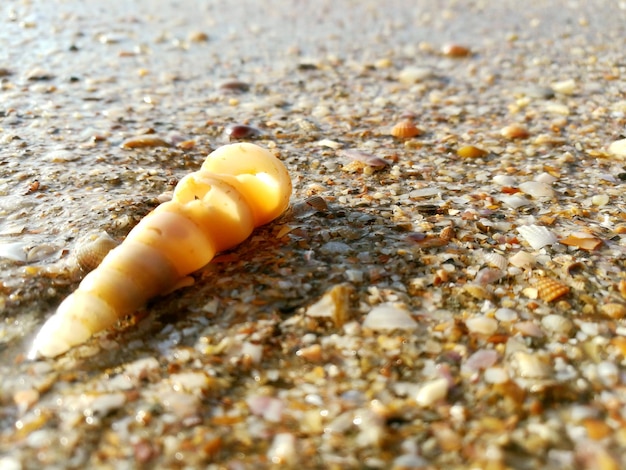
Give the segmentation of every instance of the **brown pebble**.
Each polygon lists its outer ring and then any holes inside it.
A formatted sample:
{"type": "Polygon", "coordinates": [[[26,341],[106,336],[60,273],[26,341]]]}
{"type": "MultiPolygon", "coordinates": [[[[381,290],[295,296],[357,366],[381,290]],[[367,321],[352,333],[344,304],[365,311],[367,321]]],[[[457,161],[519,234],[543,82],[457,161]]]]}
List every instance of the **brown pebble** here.
{"type": "Polygon", "coordinates": [[[251,139],[256,138],[262,135],[263,133],[261,130],[255,127],[243,124],[237,124],[226,127],[224,134],[230,141],[234,140],[251,139]]]}
{"type": "Polygon", "coordinates": [[[236,80],[230,80],[220,84],[219,88],[222,92],[237,93],[241,93],[249,91],[250,87],[248,83],[242,81],[236,80]]]}

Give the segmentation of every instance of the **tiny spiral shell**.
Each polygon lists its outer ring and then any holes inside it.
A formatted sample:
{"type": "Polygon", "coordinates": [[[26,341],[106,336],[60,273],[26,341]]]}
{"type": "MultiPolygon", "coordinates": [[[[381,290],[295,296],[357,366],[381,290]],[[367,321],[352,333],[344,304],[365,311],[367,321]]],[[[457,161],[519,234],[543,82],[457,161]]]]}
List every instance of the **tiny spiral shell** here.
{"type": "Polygon", "coordinates": [[[91,235],[79,241],[74,252],[74,257],[77,265],[83,273],[87,273],[98,267],[109,251],[116,247],[119,243],[111,237],[105,232],[91,235]]]}
{"type": "Polygon", "coordinates": [[[568,294],[570,290],[568,286],[560,282],[550,278],[541,278],[536,282],[535,286],[537,290],[539,298],[547,302],[551,302],[560,298],[568,294]]]}

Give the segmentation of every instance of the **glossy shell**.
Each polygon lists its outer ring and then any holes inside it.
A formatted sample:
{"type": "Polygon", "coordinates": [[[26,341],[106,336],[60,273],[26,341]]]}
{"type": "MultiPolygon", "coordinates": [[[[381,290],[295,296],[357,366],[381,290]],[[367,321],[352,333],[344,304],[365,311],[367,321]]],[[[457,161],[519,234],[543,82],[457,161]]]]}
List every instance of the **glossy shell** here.
{"type": "MultiPolygon", "coordinates": [[[[94,334],[111,326],[121,317],[138,309],[151,298],[189,284],[189,274],[205,266],[218,252],[234,246],[246,239],[256,227],[267,223],[280,215],[288,206],[292,187],[289,175],[283,164],[269,151],[253,144],[243,143],[224,146],[211,153],[198,171],[184,177],[176,186],[171,200],[162,204],[140,221],[131,231],[122,244],[108,252],[98,267],[86,275],[76,290],[61,303],[55,313],[48,319],[39,332],[28,355],[30,359],[57,356],[84,342],[94,334]]],[[[96,263],[110,243],[104,239],[94,238],[93,245],[87,244],[79,250],[78,259],[87,269],[96,263]]]]}

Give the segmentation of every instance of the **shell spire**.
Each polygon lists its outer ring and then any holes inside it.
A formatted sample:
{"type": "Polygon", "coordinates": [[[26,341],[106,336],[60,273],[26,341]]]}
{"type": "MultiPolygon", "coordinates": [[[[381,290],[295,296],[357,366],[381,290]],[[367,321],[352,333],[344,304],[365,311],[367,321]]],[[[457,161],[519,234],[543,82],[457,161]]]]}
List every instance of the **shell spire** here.
{"type": "Polygon", "coordinates": [[[39,331],[28,354],[29,359],[40,357],[55,357],[84,342],[96,333],[113,325],[119,318],[138,309],[152,297],[170,290],[189,274],[209,263],[216,253],[236,245],[248,238],[254,228],[272,221],[287,209],[292,189],[291,179],[283,163],[267,150],[250,143],[237,143],[218,148],[207,157],[200,170],[181,179],[174,190],[172,200],[160,205],[133,228],[122,244],[111,250],[96,269],[87,274],[75,291],[63,301],[39,331]]]}

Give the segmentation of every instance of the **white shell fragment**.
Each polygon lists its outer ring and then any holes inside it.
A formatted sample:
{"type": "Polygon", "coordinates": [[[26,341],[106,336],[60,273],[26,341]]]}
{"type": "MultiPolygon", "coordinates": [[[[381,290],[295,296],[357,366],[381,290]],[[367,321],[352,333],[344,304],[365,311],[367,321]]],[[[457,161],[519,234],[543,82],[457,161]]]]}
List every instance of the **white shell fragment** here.
{"type": "Polygon", "coordinates": [[[428,79],[433,77],[433,73],[431,69],[424,67],[420,67],[410,66],[405,68],[400,72],[398,76],[398,80],[402,83],[407,84],[412,84],[420,82],[428,79]]]}
{"type": "Polygon", "coordinates": [[[499,198],[501,202],[510,208],[515,209],[525,206],[530,205],[531,201],[525,197],[517,194],[512,194],[514,195],[503,196],[499,198]]]}
{"type": "Polygon", "coordinates": [[[526,269],[530,268],[535,265],[536,261],[535,256],[530,253],[524,251],[520,251],[512,255],[509,259],[509,263],[513,266],[519,268],[526,269]]]}
{"type": "Polygon", "coordinates": [[[533,249],[538,250],[545,246],[554,244],[558,241],[555,235],[550,230],[543,226],[535,225],[519,226],[517,230],[524,239],[533,249]]]}
{"type": "Polygon", "coordinates": [[[535,181],[527,181],[519,185],[519,189],[524,193],[535,198],[550,198],[554,197],[554,191],[549,184],[543,182],[535,181]]]}
{"type": "Polygon", "coordinates": [[[508,262],[505,257],[498,253],[492,252],[487,252],[484,256],[485,263],[493,267],[497,268],[501,270],[505,270],[508,266],[508,262]]]}
{"type": "Polygon", "coordinates": [[[279,433],[274,436],[274,439],[268,451],[267,456],[270,462],[276,465],[293,465],[295,462],[297,457],[296,450],[296,439],[294,435],[290,433],[279,433]]]}
{"type": "Polygon", "coordinates": [[[465,323],[470,333],[485,335],[490,335],[496,332],[498,327],[498,322],[494,319],[489,317],[481,316],[475,316],[477,317],[470,318],[465,321],[465,323]]]}
{"type": "Polygon", "coordinates": [[[363,327],[375,330],[411,330],[416,329],[418,325],[416,321],[411,317],[410,312],[391,303],[386,303],[374,307],[367,315],[363,323],[363,327]]]}
{"type": "Polygon", "coordinates": [[[621,159],[626,159],[626,139],[623,139],[612,142],[608,148],[608,152],[612,155],[621,159]]]}
{"type": "Polygon", "coordinates": [[[418,405],[425,407],[429,407],[438,401],[443,399],[446,397],[448,390],[448,380],[444,378],[438,378],[424,383],[419,389],[415,396],[415,400],[418,405]]]}
{"type": "Polygon", "coordinates": [[[515,178],[509,175],[508,175],[498,174],[500,175],[495,175],[492,180],[495,183],[502,186],[515,186],[516,182],[515,178]]]}

